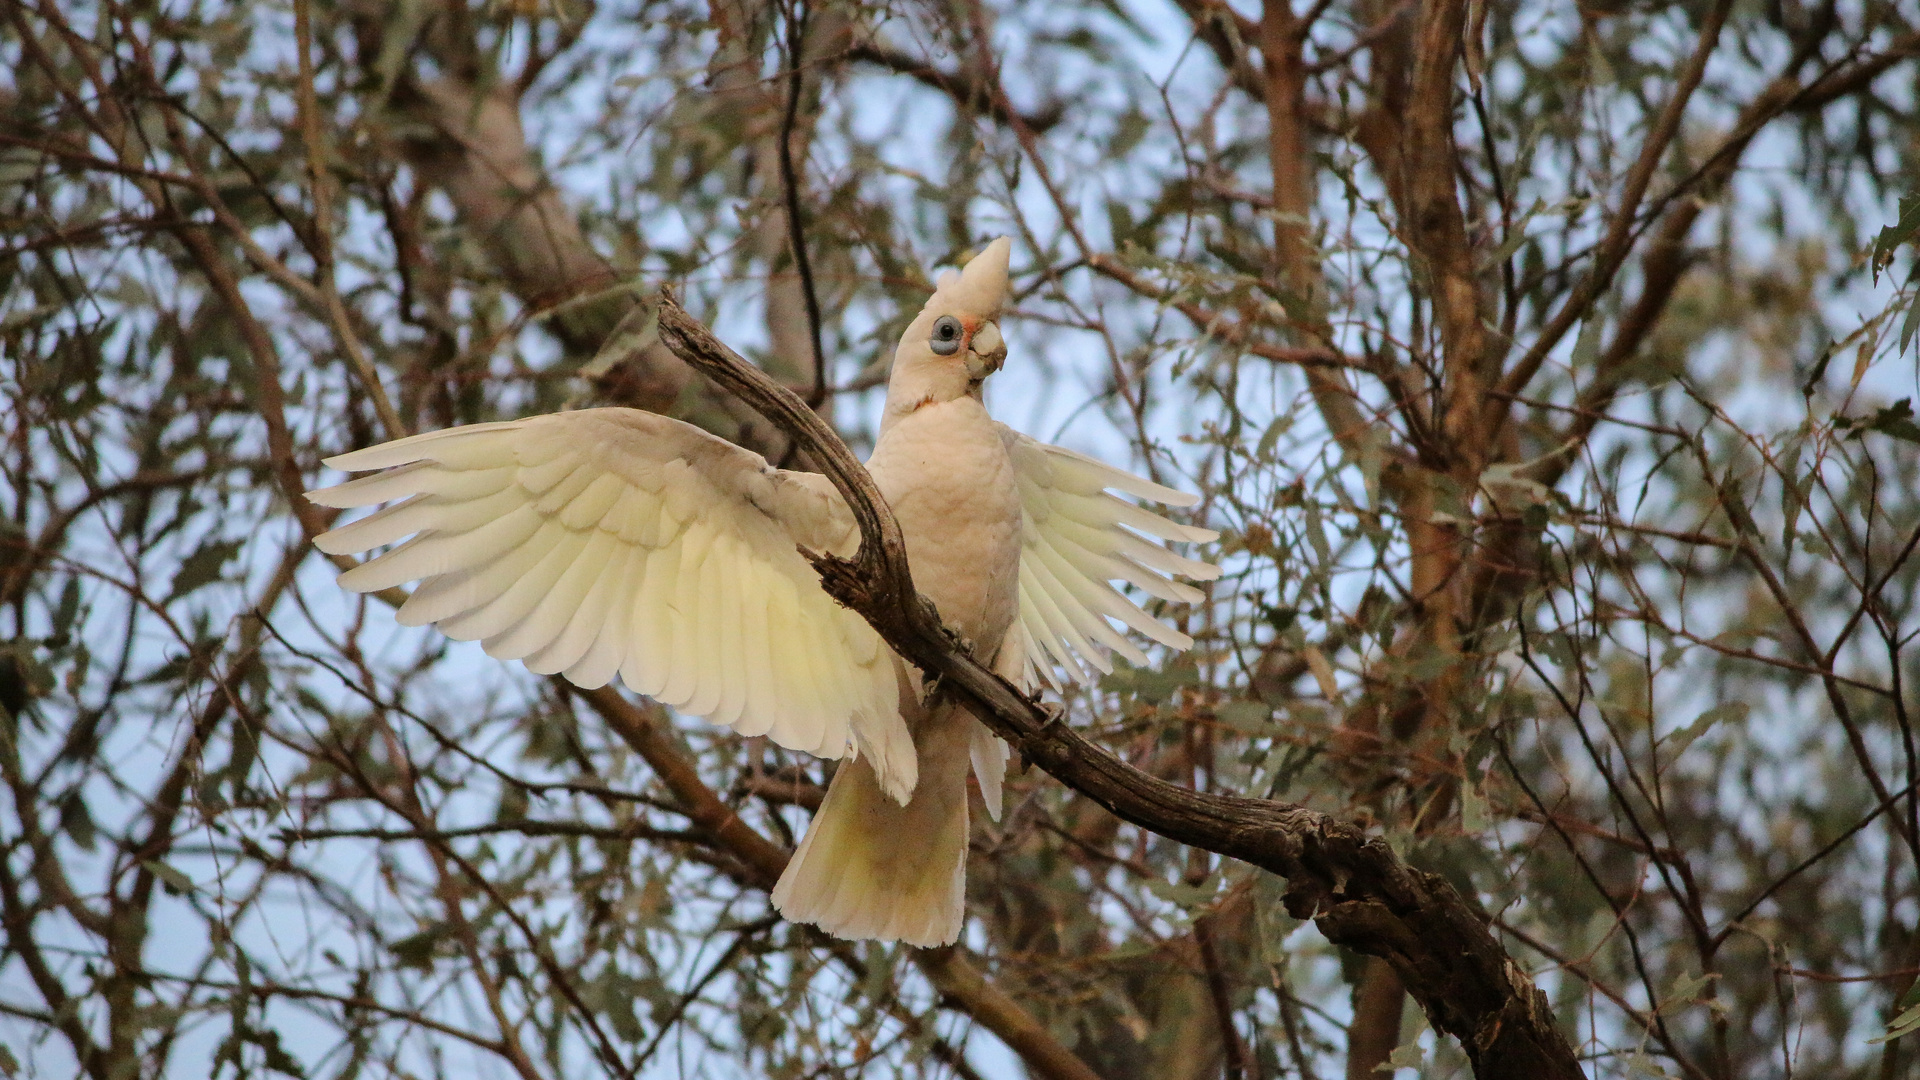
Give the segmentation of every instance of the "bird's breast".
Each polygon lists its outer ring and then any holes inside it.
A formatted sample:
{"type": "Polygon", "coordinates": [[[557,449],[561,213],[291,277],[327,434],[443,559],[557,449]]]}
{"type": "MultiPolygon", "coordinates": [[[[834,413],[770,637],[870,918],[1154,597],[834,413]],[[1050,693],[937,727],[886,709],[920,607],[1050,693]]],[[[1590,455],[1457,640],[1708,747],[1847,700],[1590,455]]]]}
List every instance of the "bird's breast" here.
{"type": "Polygon", "coordinates": [[[936,604],[945,622],[973,642],[987,661],[1016,614],[1022,515],[1012,462],[993,422],[977,400],[964,398],[921,408],[890,426],[877,444],[867,466],[901,526],[916,588],[936,604]]]}

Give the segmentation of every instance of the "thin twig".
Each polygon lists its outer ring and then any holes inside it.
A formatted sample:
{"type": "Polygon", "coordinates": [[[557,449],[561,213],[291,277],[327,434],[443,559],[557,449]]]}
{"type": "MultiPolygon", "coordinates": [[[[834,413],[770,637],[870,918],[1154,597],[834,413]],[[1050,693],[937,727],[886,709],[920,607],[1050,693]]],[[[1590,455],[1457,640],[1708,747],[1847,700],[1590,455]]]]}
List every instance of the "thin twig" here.
{"type": "Polygon", "coordinates": [[[386,842],[405,841],[441,842],[466,838],[505,835],[540,836],[570,836],[619,841],[644,839],[662,842],[710,843],[712,838],[697,830],[658,829],[639,823],[621,827],[600,827],[573,822],[524,819],[448,829],[292,829],[279,832],[276,837],[283,842],[309,842],[333,839],[367,839],[386,842]]]}
{"type": "Polygon", "coordinates": [[[1910,784],[1904,788],[1891,793],[1853,825],[1777,879],[1738,912],[1729,918],[1725,926],[1715,936],[1714,941],[1716,946],[1728,936],[1763,903],[1800,874],[1825,859],[1855,835],[1864,829],[1900,799],[1920,789],[1920,785],[1910,784]]]}
{"type": "Polygon", "coordinates": [[[336,337],[367,394],[389,438],[398,439],[408,434],[374,367],[353,330],[335,281],[332,236],[332,185],[327,170],[324,145],[319,120],[314,71],[311,54],[312,36],[309,0],[294,0],[294,9],[298,76],[296,103],[311,182],[314,211],[312,235],[316,273],[326,315],[336,337]]]}
{"type": "Polygon", "coordinates": [[[828,398],[827,364],[822,341],[822,316],[807,248],[799,194],[800,182],[792,151],[799,105],[803,92],[802,62],[804,37],[809,10],[806,0],[795,0],[786,7],[786,97],[782,123],[777,139],[777,151],[782,181],[787,229],[792,258],[801,281],[808,322],[809,338],[812,351],[813,377],[807,403],[810,408],[819,409],[828,398]]]}
{"type": "Polygon", "coordinates": [[[1673,91],[1646,138],[1631,170],[1594,263],[1562,307],[1551,317],[1527,353],[1505,374],[1499,389],[1514,395],[1522,391],[1531,381],[1551,350],[1575,324],[1587,316],[1592,303],[1609,287],[1636,240],[1639,207],[1657,167],[1680,128],[1687,103],[1700,83],[1731,6],[1730,0],[1717,0],[1704,19],[1694,50],[1678,72],[1673,91]]]}

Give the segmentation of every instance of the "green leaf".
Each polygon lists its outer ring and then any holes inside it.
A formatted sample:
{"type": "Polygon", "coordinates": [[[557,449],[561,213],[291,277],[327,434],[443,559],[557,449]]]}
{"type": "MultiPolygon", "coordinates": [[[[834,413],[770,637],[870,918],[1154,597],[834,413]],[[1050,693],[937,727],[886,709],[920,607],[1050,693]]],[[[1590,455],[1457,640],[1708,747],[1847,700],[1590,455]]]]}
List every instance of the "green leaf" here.
{"type": "Polygon", "coordinates": [[[1662,1012],[1669,1008],[1700,1002],[1704,996],[1701,992],[1720,976],[1716,973],[1691,975],[1683,971],[1672,980],[1661,1006],[1662,1012]]]}
{"type": "Polygon", "coordinates": [[[1839,347],[1839,343],[1830,340],[1812,367],[1801,387],[1802,396],[1811,396],[1815,388],[1824,377],[1839,347]]]}
{"type": "Polygon", "coordinates": [[[83,850],[91,852],[96,848],[97,830],[84,798],[79,791],[70,793],[60,804],[60,828],[83,850]]]}
{"type": "Polygon", "coordinates": [[[38,176],[45,164],[44,157],[29,150],[9,147],[0,151],[0,187],[15,188],[26,186],[38,176]]]}
{"type": "Polygon", "coordinates": [[[1506,239],[1495,249],[1484,257],[1480,262],[1480,271],[1485,271],[1499,266],[1507,261],[1528,239],[1527,227],[1534,217],[1546,207],[1543,200],[1536,199],[1532,207],[1525,211],[1518,221],[1513,222],[1506,239]]]}
{"type": "Polygon", "coordinates": [[[34,655],[34,648],[29,642],[21,641],[0,646],[0,710],[16,712],[30,702],[51,692],[56,683],[54,672],[34,655]]]}
{"type": "Polygon", "coordinates": [[[173,580],[168,602],[176,600],[218,579],[222,568],[240,549],[242,541],[219,540],[210,537],[182,561],[173,580]]]}
{"type": "Polygon", "coordinates": [[[1123,201],[1109,199],[1106,208],[1113,245],[1117,248],[1122,246],[1134,238],[1138,228],[1130,209],[1123,201]]]}
{"type": "Polygon", "coordinates": [[[1907,313],[1901,327],[1897,349],[1897,354],[1904,354],[1917,331],[1920,331],[1920,295],[1913,300],[1909,302],[1907,313]]]}
{"type": "Polygon", "coordinates": [[[419,0],[400,0],[384,19],[384,31],[375,61],[370,67],[378,76],[377,86],[383,90],[395,86],[403,69],[408,62],[424,25],[432,15],[434,7],[419,0]]]}
{"type": "Polygon", "coordinates": [[[1326,535],[1323,515],[1317,503],[1309,501],[1304,504],[1305,527],[1304,532],[1315,553],[1317,563],[1315,570],[1330,571],[1333,558],[1331,547],[1326,535]]]}
{"type": "Polygon", "coordinates": [[[1138,146],[1150,129],[1150,121],[1138,109],[1130,109],[1118,119],[1114,133],[1109,141],[1106,151],[1112,157],[1122,156],[1138,146]]]}
{"type": "Polygon", "coordinates": [[[1888,1043],[1920,1030],[1920,1005],[1913,1005],[1897,1015],[1888,1025],[1887,1034],[1868,1040],[1870,1044],[1888,1043]]]}
{"type": "Polygon", "coordinates": [[[185,895],[193,892],[193,882],[183,873],[159,860],[146,860],[141,865],[146,869],[170,891],[177,894],[185,895]]]}
{"type": "Polygon", "coordinates": [[[530,810],[530,800],[526,789],[518,784],[503,784],[496,806],[495,817],[498,822],[525,820],[530,810]]]}
{"type": "Polygon", "coordinates": [[[1411,1040],[1395,1048],[1391,1053],[1387,1061],[1375,1066],[1375,1071],[1391,1073],[1401,1068],[1420,1069],[1424,1062],[1424,1053],[1417,1040],[1417,1035],[1415,1040],[1411,1040]]]}
{"type": "Polygon", "coordinates": [[[279,1032],[275,1030],[256,1030],[246,1032],[246,1038],[260,1047],[264,1053],[266,1069],[303,1080],[306,1075],[303,1066],[282,1047],[279,1032]]]}
{"type": "Polygon", "coordinates": [[[1263,703],[1250,700],[1236,700],[1221,705],[1215,711],[1216,719],[1222,724],[1235,730],[1254,735],[1264,734],[1269,731],[1272,715],[1272,708],[1263,703]]]}
{"type": "Polygon", "coordinates": [[[1790,470],[1782,478],[1781,498],[1782,524],[1781,543],[1790,550],[1800,516],[1810,505],[1810,497],[1815,477],[1814,471],[1810,468],[1797,479],[1790,470]]]}
{"type": "Polygon", "coordinates": [[[1600,320],[1596,317],[1583,321],[1581,330],[1576,339],[1570,359],[1571,367],[1578,372],[1590,369],[1598,358],[1600,349],[1600,320]]]}
{"type": "Polygon", "coordinates": [[[1660,740],[1669,753],[1669,760],[1675,760],[1696,741],[1717,724],[1725,720],[1743,721],[1750,711],[1750,706],[1741,700],[1721,703],[1701,713],[1692,723],[1665,736],[1660,740]]]}
{"type": "Polygon", "coordinates": [[[1653,1061],[1643,1052],[1636,1052],[1628,1061],[1628,1076],[1666,1079],[1670,1075],[1663,1068],[1653,1061]]]}
{"type": "Polygon", "coordinates": [[[1209,239],[1205,245],[1205,249],[1233,271],[1255,279],[1261,276],[1260,265],[1235,248],[1217,240],[1209,239]]]}
{"type": "Polygon", "coordinates": [[[1271,455],[1279,439],[1293,426],[1294,418],[1293,413],[1283,413],[1275,418],[1267,427],[1257,444],[1255,456],[1260,459],[1266,459],[1271,455]]]}
{"type": "Polygon", "coordinates": [[[1758,528],[1747,505],[1745,493],[1739,480],[1729,471],[1718,486],[1721,506],[1738,532],[1747,536],[1758,536],[1758,528]]]}
{"type": "Polygon", "coordinates": [[[590,1007],[606,1016],[618,1037],[628,1042],[639,1042],[646,1034],[635,1010],[636,1003],[644,998],[644,989],[639,981],[609,965],[581,988],[581,999],[590,1007]]]}
{"type": "Polygon", "coordinates": [[[78,614],[81,600],[80,582],[77,576],[68,578],[62,590],[61,596],[53,615],[52,638],[64,641],[69,636],[78,614]]]}
{"type": "Polygon", "coordinates": [[[1472,783],[1462,783],[1459,789],[1461,818],[1462,827],[1471,835],[1477,835],[1489,826],[1491,820],[1486,799],[1480,789],[1472,783]]]}
{"type": "Polygon", "coordinates": [[[404,967],[425,969],[431,967],[437,947],[449,935],[449,928],[443,923],[435,923],[416,933],[389,944],[388,949],[404,967]]]}
{"type": "Polygon", "coordinates": [[[1902,398],[1891,405],[1880,409],[1868,417],[1852,417],[1836,416],[1833,421],[1835,431],[1850,431],[1849,438],[1857,439],[1867,431],[1877,432],[1905,441],[1920,444],[1920,425],[1914,424],[1914,412],[1911,398],[1902,398]]]}
{"type": "Polygon", "coordinates": [[[1180,687],[1198,684],[1198,671],[1191,658],[1182,657],[1174,659],[1164,671],[1147,668],[1132,668],[1117,663],[1114,671],[1100,679],[1100,688],[1111,691],[1129,693],[1150,704],[1161,704],[1173,697],[1180,687]]]}
{"type": "Polygon", "coordinates": [[[1217,894],[1220,878],[1216,873],[1197,886],[1181,882],[1170,882],[1160,879],[1148,879],[1145,884],[1148,890],[1161,899],[1188,909],[1196,908],[1211,902],[1217,894]]]}
{"type": "Polygon", "coordinates": [[[1877,285],[1878,273],[1891,263],[1896,248],[1910,239],[1920,227],[1920,193],[1901,198],[1899,205],[1899,215],[1896,222],[1883,228],[1874,242],[1871,263],[1874,280],[1877,285]]]}

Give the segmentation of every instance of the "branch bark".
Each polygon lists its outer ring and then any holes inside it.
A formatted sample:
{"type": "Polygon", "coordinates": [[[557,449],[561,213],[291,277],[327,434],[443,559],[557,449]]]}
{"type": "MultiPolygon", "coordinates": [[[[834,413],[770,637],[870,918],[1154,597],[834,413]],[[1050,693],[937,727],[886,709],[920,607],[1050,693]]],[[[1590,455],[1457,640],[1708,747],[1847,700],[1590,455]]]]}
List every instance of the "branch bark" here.
{"type": "Polygon", "coordinates": [[[1483,916],[1440,877],[1408,866],[1383,839],[1368,837],[1360,827],[1298,805],[1194,791],[1140,772],[1084,738],[1046,709],[972,659],[940,623],[932,605],[913,590],[899,526],[865,470],[830,428],[797,397],[726,347],[663,292],[657,320],[662,341],[692,366],[760,411],[822,465],[861,525],[862,544],[852,561],[808,553],[830,594],[865,617],[891,646],[946,686],[996,733],[1020,747],[1026,759],[1123,819],[1176,841],[1241,860],[1289,879],[1285,905],[1296,918],[1312,919],[1330,940],[1389,962],[1437,1029],[1458,1039],[1481,1079],[1556,1080],[1582,1076],[1570,1045],[1555,1022],[1545,997],[1495,940],[1483,916]]]}
{"type": "Polygon", "coordinates": [[[1005,125],[1015,119],[1036,134],[1042,134],[1058,124],[1065,117],[1066,107],[1062,102],[1050,102],[1037,111],[1015,112],[1009,105],[1004,91],[975,72],[964,70],[949,73],[933,63],[876,40],[860,40],[848,47],[845,58],[904,76],[947,95],[960,108],[1005,125]]]}

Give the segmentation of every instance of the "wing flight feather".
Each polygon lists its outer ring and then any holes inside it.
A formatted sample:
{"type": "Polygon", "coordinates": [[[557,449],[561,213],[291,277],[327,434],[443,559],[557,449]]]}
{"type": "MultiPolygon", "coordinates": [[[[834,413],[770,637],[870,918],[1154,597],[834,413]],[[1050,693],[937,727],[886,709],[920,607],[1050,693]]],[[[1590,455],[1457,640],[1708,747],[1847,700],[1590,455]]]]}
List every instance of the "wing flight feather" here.
{"type": "Polygon", "coordinates": [[[1148,659],[1114,624],[1118,623],[1174,649],[1190,648],[1192,638],[1155,618],[1111,583],[1120,581],[1160,600],[1190,604],[1203,598],[1202,592],[1174,576],[1205,582],[1219,577],[1219,568],[1172,553],[1161,542],[1209,542],[1218,536],[1211,530],[1180,524],[1112,494],[1116,491],[1171,506],[1192,506],[1199,497],[1152,482],[1067,449],[1044,444],[1001,426],[1001,436],[1013,461],[1023,509],[1024,538],[1019,579],[1020,616],[1026,684],[1031,688],[1045,682],[1060,686],[1060,673],[1070,682],[1086,676],[1088,668],[1111,673],[1110,651],[1137,665],[1148,659]]]}
{"type": "Polygon", "coordinates": [[[328,459],[336,470],[373,474],[308,494],[318,504],[337,508],[393,504],[315,539],[328,554],[359,554],[398,544],[340,575],[342,586],[361,593],[420,581],[397,617],[405,625],[436,624],[453,639],[481,641],[487,653],[594,688],[615,678],[671,707],[826,758],[866,753],[890,794],[904,803],[916,783],[916,756],[898,709],[896,659],[865,621],[827,596],[795,545],[845,554],[857,543],[857,528],[825,478],[772,469],[763,458],[679,421],[635,410],[595,409],[427,433],[328,459]]]}

